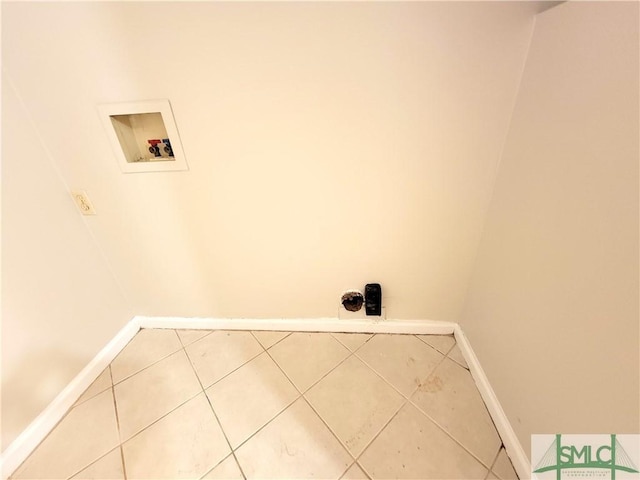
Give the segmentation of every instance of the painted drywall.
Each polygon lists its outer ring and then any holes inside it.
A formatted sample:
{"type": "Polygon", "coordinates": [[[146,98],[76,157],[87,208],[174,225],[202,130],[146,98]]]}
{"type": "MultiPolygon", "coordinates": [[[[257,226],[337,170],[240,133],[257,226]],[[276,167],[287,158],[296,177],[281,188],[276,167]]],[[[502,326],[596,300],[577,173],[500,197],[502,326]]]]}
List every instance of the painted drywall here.
{"type": "Polygon", "coordinates": [[[640,429],[639,287],[638,282],[639,174],[639,4],[635,2],[569,2],[539,15],[479,252],[462,321],[464,329],[523,446],[528,454],[531,433],[638,433],[640,429]]]}
{"type": "Polygon", "coordinates": [[[4,2],[3,9],[3,62],[70,187],[86,189],[99,214],[87,220],[138,314],[179,316],[301,318],[337,316],[341,292],[372,282],[382,283],[387,317],[456,320],[462,306],[533,25],[537,2],[158,2],[151,7],[145,2],[4,2]],[[184,173],[121,174],[97,113],[97,104],[169,98],[190,169],[184,173]]]}
{"type": "Polygon", "coordinates": [[[45,146],[41,143],[27,113],[13,89],[7,76],[2,74],[2,306],[1,434],[3,451],[69,382],[113,337],[134,314],[77,209],[45,146]]]}

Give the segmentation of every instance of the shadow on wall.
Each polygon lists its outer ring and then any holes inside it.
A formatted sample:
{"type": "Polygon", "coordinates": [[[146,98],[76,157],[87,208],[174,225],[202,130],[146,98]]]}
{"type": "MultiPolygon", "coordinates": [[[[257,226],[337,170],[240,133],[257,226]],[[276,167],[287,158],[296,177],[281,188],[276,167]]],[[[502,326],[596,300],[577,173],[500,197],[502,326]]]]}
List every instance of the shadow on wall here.
{"type": "Polygon", "coordinates": [[[1,432],[2,450],[6,448],[42,410],[42,405],[47,405],[80,371],[86,364],[86,358],[81,356],[70,356],[68,351],[56,349],[36,350],[34,354],[26,354],[18,365],[11,369],[12,374],[3,379],[2,388],[1,432]],[[35,378],[45,378],[44,382],[34,385],[29,380],[35,378]]]}

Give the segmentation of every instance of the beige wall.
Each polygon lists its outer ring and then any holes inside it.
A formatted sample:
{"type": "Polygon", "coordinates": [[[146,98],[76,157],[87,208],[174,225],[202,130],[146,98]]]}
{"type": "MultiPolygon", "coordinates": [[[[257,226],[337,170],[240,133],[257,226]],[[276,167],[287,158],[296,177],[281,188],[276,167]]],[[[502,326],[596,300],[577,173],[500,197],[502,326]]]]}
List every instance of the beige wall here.
{"type": "Polygon", "coordinates": [[[529,451],[531,433],[637,433],[639,429],[639,311],[638,258],[639,67],[638,2],[569,2],[538,16],[523,79],[469,291],[462,324],[523,446],[529,451]]]}
{"type": "Polygon", "coordinates": [[[67,2],[4,2],[3,7],[3,61],[70,187],[86,189],[100,214],[87,220],[138,314],[233,317],[336,317],[340,293],[376,281],[383,285],[388,317],[455,320],[460,312],[533,25],[534,2],[362,2],[197,2],[193,3],[67,2]],[[190,170],[184,173],[121,174],[96,111],[96,104],[159,98],[171,100],[190,170]]]}
{"type": "Polygon", "coordinates": [[[2,357],[1,396],[2,450],[33,420],[134,314],[113,277],[56,169],[7,78],[2,75],[2,310],[1,343],[2,357]]]}
{"type": "Polygon", "coordinates": [[[462,322],[524,445],[533,431],[627,431],[638,422],[638,240],[637,49],[637,5],[586,3],[564,5],[540,15],[474,275],[469,282],[533,27],[533,5],[526,2],[327,3],[145,3],[2,3],[3,66],[27,108],[3,82],[3,197],[2,262],[3,432],[18,432],[133,314],[235,317],[335,317],[340,291],[375,280],[383,284],[388,317],[457,320],[470,287],[462,322]],[[190,170],[177,173],[121,174],[97,114],[97,103],[170,98],[190,170]],[[65,187],[87,189],[99,215],[80,219],[65,187]],[[154,24],[163,31],[149,35],[154,24]]]}

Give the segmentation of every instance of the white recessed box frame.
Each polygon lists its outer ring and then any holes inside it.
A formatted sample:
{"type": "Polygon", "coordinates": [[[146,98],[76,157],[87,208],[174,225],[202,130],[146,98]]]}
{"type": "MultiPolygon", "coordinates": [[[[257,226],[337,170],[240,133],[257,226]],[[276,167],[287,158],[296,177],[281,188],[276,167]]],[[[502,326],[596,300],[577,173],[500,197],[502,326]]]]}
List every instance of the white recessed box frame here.
{"type": "Polygon", "coordinates": [[[153,100],[149,101],[128,102],[109,104],[103,104],[98,106],[101,119],[121,169],[123,173],[155,172],[168,171],[185,171],[189,169],[187,164],[169,100],[153,100]],[[128,162],[111,120],[111,116],[143,114],[160,113],[170,142],[174,160],[128,162]]]}

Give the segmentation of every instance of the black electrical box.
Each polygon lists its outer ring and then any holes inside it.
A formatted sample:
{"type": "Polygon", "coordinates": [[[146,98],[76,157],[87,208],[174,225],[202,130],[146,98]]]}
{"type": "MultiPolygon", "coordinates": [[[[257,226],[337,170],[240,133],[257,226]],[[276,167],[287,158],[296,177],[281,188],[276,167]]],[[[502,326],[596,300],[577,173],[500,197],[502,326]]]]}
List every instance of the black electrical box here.
{"type": "Polygon", "coordinates": [[[382,297],[381,288],[380,284],[375,283],[371,284],[367,284],[365,287],[365,310],[367,316],[381,316],[382,312],[382,297]]]}

